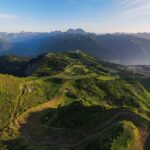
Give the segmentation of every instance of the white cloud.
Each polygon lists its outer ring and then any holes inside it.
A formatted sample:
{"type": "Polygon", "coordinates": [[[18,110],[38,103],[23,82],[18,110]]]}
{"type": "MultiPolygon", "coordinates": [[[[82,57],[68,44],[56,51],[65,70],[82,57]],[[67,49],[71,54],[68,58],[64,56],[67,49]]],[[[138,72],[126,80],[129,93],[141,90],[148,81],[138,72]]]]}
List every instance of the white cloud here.
{"type": "Polygon", "coordinates": [[[134,16],[141,16],[150,15],[150,0],[117,0],[118,4],[118,8],[119,6],[120,8],[121,9],[123,14],[131,17],[134,16]]]}
{"type": "Polygon", "coordinates": [[[144,15],[150,15],[150,4],[146,6],[143,6],[129,10],[128,9],[125,13],[124,11],[124,14],[129,15],[130,15],[130,14],[134,16],[138,16],[141,15],[139,16],[144,15]]]}
{"type": "Polygon", "coordinates": [[[0,13],[0,19],[17,19],[19,17],[16,15],[12,14],[8,14],[0,13]]]}

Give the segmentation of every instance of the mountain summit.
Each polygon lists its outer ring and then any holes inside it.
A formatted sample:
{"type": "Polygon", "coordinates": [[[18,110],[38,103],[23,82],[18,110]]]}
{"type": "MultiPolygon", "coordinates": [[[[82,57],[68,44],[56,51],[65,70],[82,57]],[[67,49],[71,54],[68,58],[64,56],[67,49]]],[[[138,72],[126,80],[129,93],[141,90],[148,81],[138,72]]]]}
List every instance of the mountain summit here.
{"type": "Polygon", "coordinates": [[[77,28],[79,29],[69,29],[66,31],[67,33],[80,34],[87,34],[89,32],[85,32],[83,29],[77,28]]]}

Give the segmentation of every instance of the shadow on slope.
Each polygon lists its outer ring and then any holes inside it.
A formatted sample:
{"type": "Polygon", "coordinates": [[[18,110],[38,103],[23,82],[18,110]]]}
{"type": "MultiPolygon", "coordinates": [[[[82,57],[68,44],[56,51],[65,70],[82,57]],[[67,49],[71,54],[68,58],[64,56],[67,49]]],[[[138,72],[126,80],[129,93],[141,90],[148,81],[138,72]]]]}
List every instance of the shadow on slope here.
{"type": "MultiPolygon", "coordinates": [[[[20,126],[19,130],[20,134],[16,139],[7,141],[6,143],[9,150],[40,150],[59,149],[57,150],[66,149],[78,149],[83,143],[88,141],[88,143],[94,150],[103,149],[110,149],[113,141],[123,132],[123,128],[118,124],[122,121],[126,120],[131,122],[136,125],[138,129],[148,129],[149,121],[134,113],[128,110],[124,109],[117,109],[105,110],[97,106],[93,106],[87,107],[83,106],[81,102],[75,102],[73,104],[55,109],[50,108],[42,111],[29,114],[24,123],[19,122],[20,126]],[[99,135],[100,139],[96,144],[91,141],[93,137],[97,137],[99,135]],[[95,144],[92,146],[91,144],[95,144]]],[[[144,138],[143,141],[144,143],[144,138]]]]}

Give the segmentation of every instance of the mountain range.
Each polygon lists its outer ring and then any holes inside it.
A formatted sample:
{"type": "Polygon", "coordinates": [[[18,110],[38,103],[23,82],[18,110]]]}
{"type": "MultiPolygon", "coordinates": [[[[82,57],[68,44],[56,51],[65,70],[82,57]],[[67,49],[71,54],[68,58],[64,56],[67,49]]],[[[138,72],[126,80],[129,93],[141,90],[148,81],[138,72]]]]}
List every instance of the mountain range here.
{"type": "Polygon", "coordinates": [[[62,52],[67,51],[81,50],[86,52],[103,60],[121,64],[128,65],[149,65],[150,63],[149,59],[150,55],[150,33],[145,33],[129,34],[125,33],[103,34],[98,34],[86,32],[81,29],[70,29],[65,32],[58,31],[47,33],[30,33],[25,32],[17,33],[0,33],[0,55],[11,55],[9,54],[15,55],[31,57],[35,57],[42,53],[51,52],[62,52]]]}

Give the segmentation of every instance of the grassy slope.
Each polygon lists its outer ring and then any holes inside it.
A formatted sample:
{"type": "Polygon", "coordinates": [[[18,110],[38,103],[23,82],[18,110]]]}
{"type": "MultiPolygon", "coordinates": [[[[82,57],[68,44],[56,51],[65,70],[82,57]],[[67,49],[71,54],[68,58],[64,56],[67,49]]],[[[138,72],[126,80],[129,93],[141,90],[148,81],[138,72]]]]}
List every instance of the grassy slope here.
{"type": "MultiPolygon", "coordinates": [[[[5,75],[0,75],[0,110],[5,113],[0,113],[0,128],[1,138],[3,141],[7,141],[8,149],[10,145],[14,145],[14,150],[27,149],[42,149],[46,150],[51,149],[60,149],[59,144],[68,142],[73,143],[73,147],[80,150],[85,149],[130,149],[134,144],[137,138],[141,136],[139,132],[139,124],[128,118],[136,117],[127,112],[129,110],[148,120],[149,120],[150,110],[150,93],[147,91],[137,82],[129,83],[119,77],[118,71],[118,67],[107,65],[84,53],[78,52],[73,53],[66,53],[65,55],[60,53],[43,55],[38,58],[31,61],[28,65],[28,69],[26,73],[35,76],[33,77],[21,78],[5,75]],[[116,123],[111,124],[105,129],[101,129],[100,126],[115,115],[119,111],[125,111],[124,117],[120,116],[122,118],[120,123],[119,116],[115,121],[116,123]],[[47,145],[47,140],[52,143],[59,142],[58,147],[47,145]],[[81,138],[81,139],[86,139],[80,143],[74,141],[81,138]],[[124,121],[123,118],[128,120],[131,122],[124,121]],[[115,109],[118,111],[110,111],[115,109]],[[63,133],[67,131],[67,135],[63,133]],[[99,129],[100,131],[95,130],[93,129],[99,129]]],[[[141,123],[145,130],[146,130],[147,123],[141,123]]],[[[71,146],[66,144],[63,149],[67,149],[71,146]]]]}
{"type": "MultiPolygon", "coordinates": [[[[130,149],[132,144],[132,143],[137,142],[137,140],[139,137],[138,129],[136,127],[133,123],[125,121],[121,121],[113,125],[106,130],[104,130],[102,136],[98,133],[97,135],[82,143],[77,147],[80,150],[89,149],[87,150],[100,149],[106,149],[117,150],[130,149]]],[[[138,147],[139,145],[141,147],[140,143],[136,143],[138,147]]]]}

